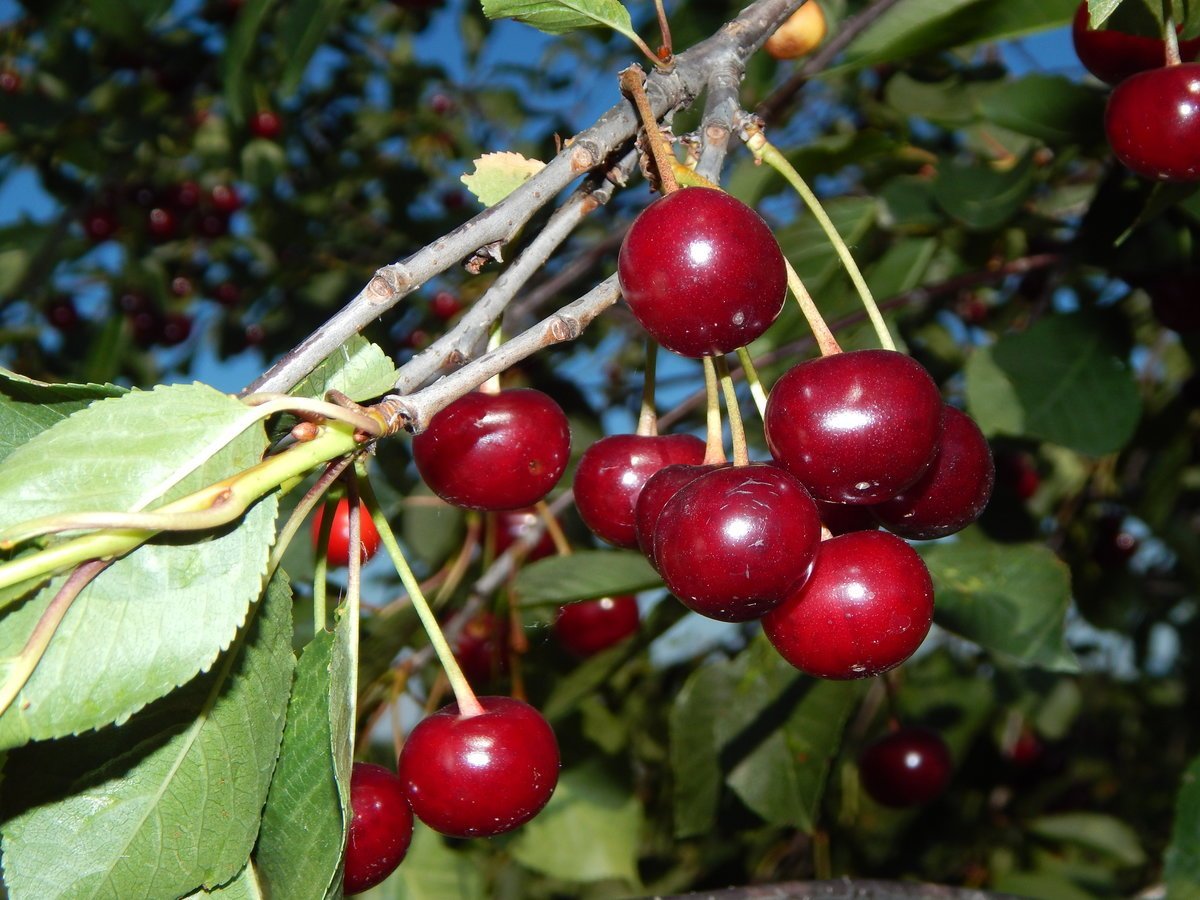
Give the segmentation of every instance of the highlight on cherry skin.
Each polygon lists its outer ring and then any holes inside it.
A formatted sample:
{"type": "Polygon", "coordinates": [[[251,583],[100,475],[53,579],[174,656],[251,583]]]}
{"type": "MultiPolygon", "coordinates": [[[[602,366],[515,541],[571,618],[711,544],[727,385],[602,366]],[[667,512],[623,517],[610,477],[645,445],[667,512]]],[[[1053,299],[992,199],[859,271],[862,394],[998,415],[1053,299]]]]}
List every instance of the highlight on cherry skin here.
{"type": "Polygon", "coordinates": [[[562,606],[555,619],[553,627],[556,638],[563,647],[576,656],[583,658],[590,657],[622,642],[636,633],[640,624],[640,614],[636,598],[630,594],[575,602],[562,606]]]}
{"type": "Polygon", "coordinates": [[[875,801],[885,806],[899,809],[927,804],[938,797],[948,785],[953,773],[953,759],[945,740],[934,730],[911,726],[899,728],[866,747],[859,756],[858,765],[862,786],[875,801]]]}

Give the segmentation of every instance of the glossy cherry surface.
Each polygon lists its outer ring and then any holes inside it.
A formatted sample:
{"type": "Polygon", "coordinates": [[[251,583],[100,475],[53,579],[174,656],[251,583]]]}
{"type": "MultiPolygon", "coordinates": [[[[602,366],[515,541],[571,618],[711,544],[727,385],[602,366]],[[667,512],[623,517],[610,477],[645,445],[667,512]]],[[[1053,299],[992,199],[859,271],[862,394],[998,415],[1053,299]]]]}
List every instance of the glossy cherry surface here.
{"type": "Polygon", "coordinates": [[[636,633],[640,623],[639,608],[635,597],[630,594],[573,603],[561,607],[554,623],[555,637],[569,652],[581,657],[592,656],[622,641],[636,633]]]}
{"type": "MultiPolygon", "coordinates": [[[[1110,28],[1090,29],[1087,2],[1079,4],[1072,23],[1072,39],[1075,51],[1081,62],[1093,75],[1113,86],[1139,72],[1162,67],[1166,64],[1165,42],[1160,38],[1130,34],[1110,28]]],[[[1178,42],[1181,56],[1185,60],[1192,60],[1200,50],[1200,38],[1178,42]]]]}
{"type": "Polygon", "coordinates": [[[400,864],[408,850],[413,832],[413,816],[402,781],[392,771],[375,764],[356,762],[352,768],[350,791],[351,818],[345,858],[344,892],[349,895],[363,892],[385,880],[400,864]]]}
{"type": "MultiPolygon", "coordinates": [[[[491,514],[494,518],[494,555],[501,554],[542,522],[542,516],[534,506],[519,509],[499,511],[491,514]]],[[[525,554],[524,561],[531,562],[552,555],[557,551],[552,537],[547,529],[543,528],[537,541],[525,554]]]]}
{"type": "Polygon", "coordinates": [[[1118,160],[1134,172],[1148,179],[1176,182],[1200,181],[1200,63],[1191,63],[1150,70],[1133,75],[1115,87],[1109,98],[1105,115],[1105,128],[1109,143],[1118,160]]]}
{"type": "Polygon", "coordinates": [[[569,421],[561,408],[547,394],[531,389],[510,389],[496,394],[473,392],[458,399],[433,416],[426,431],[412,438],[414,457],[419,474],[436,494],[455,506],[488,510],[504,510],[529,506],[544,498],[558,481],[566,468],[570,449],[569,421]]]}
{"type": "Polygon", "coordinates": [[[791,665],[813,676],[832,679],[853,679],[875,676],[902,663],[921,645],[932,623],[934,592],[929,572],[916,552],[900,538],[884,531],[856,531],[821,542],[808,581],[762,619],[764,631],[770,642],[791,665]]]}
{"type": "Polygon", "coordinates": [[[664,505],[654,529],[654,559],[668,589],[691,610],[721,621],[746,621],[757,618],[780,603],[807,579],[820,537],[820,523],[815,504],[800,483],[775,465],[754,464],[745,466],[716,468],[685,485],[664,505]]]}
{"type": "Polygon", "coordinates": [[[577,509],[585,525],[600,538],[619,547],[634,548],[638,546],[635,509],[638,497],[648,479],[664,467],[677,464],[696,465],[703,461],[706,443],[692,434],[648,436],[624,434],[605,437],[590,446],[581,457],[574,476],[574,497],[577,509]]]}
{"type": "Polygon", "coordinates": [[[639,547],[652,564],[656,566],[654,554],[654,531],[660,514],[664,506],[682,487],[717,466],[703,465],[674,464],[662,468],[648,479],[639,494],[635,508],[635,529],[639,547]]]}
{"type": "Polygon", "coordinates": [[[492,612],[482,612],[464,624],[458,635],[453,648],[454,657],[470,683],[475,686],[487,684],[498,677],[507,673],[509,665],[506,649],[507,630],[501,620],[492,612]]]}
{"type": "MultiPolygon", "coordinates": [[[[343,498],[336,505],[331,523],[326,552],[328,565],[338,567],[348,566],[350,556],[349,551],[349,499],[343,498]]],[[[361,555],[362,563],[368,561],[378,551],[381,540],[375,525],[364,507],[360,511],[359,519],[361,555]]],[[[321,532],[325,506],[321,505],[317,509],[312,522],[312,541],[315,549],[318,545],[321,532]]]]}
{"type": "Polygon", "coordinates": [[[415,816],[435,830],[454,837],[487,837],[510,831],[529,820],[543,808],[556,787],[559,768],[559,752],[554,733],[542,715],[530,705],[509,697],[479,697],[484,713],[471,716],[460,716],[457,704],[450,704],[417,724],[407,738],[399,758],[398,773],[405,786],[415,816]]]}
{"type": "Polygon", "coordinates": [[[915,482],[934,459],[942,429],[943,403],[937,385],[921,365],[904,354],[886,350],[856,350],[801,362],[783,375],[769,394],[765,419],[766,438],[772,455],[819,499],[845,503],[875,503],[889,499],[915,482]]]}
{"type": "Polygon", "coordinates": [[[782,309],[786,290],[786,271],[783,256],[769,226],[749,207],[723,192],[709,188],[688,187],[656,200],[639,215],[625,236],[619,255],[618,272],[623,295],[634,315],[661,345],[684,356],[695,358],[729,352],[756,340],[774,321],[782,309]]]}
{"type": "Polygon", "coordinates": [[[948,405],[945,411],[944,425],[938,452],[929,468],[917,482],[892,499],[872,507],[881,524],[890,531],[908,539],[928,540],[946,536],[962,529],[979,518],[990,498],[995,480],[995,469],[989,445],[976,423],[966,414],[948,405]]]}
{"type": "Polygon", "coordinates": [[[948,746],[938,733],[924,728],[903,727],[879,739],[864,749],[858,760],[859,773],[863,787],[876,802],[895,809],[928,804],[944,791],[953,773],[953,761],[948,746]]]}

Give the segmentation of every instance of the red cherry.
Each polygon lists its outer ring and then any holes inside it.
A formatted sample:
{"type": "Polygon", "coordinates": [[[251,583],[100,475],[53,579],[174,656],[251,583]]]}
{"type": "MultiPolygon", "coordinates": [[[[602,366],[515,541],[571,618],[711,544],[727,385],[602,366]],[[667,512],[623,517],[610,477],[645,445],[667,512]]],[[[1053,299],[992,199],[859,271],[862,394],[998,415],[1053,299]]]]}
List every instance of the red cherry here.
{"type": "Polygon", "coordinates": [[[45,312],[45,316],[50,325],[58,331],[64,333],[74,331],[80,323],[80,316],[73,300],[70,296],[63,295],[53,298],[48,305],[45,312]]]}
{"type": "Polygon", "coordinates": [[[938,453],[929,468],[918,481],[895,497],[873,507],[873,511],[885,528],[907,539],[928,540],[946,536],[962,529],[979,517],[991,496],[995,475],[993,459],[986,439],[974,421],[967,414],[947,405],[938,453]]]}
{"type": "Polygon", "coordinates": [[[916,552],[900,538],[883,531],[856,531],[821,542],[808,581],[762,619],[764,631],[771,643],[791,665],[817,678],[852,679],[875,676],[902,663],[921,645],[932,623],[934,592],[929,572],[916,552]]]}
{"type": "Polygon", "coordinates": [[[661,345],[686,357],[700,357],[729,352],[756,340],[774,321],[782,309],[786,290],[786,270],[783,256],[769,227],[753,210],[731,196],[715,189],[695,187],[682,189],[656,200],[638,216],[624,238],[619,254],[618,271],[623,295],[635,317],[661,345]]]}
{"type": "Polygon", "coordinates": [[[1200,181],[1200,64],[1190,63],[1160,68],[1135,74],[1119,84],[1110,94],[1105,115],[1105,128],[1109,143],[1118,160],[1137,174],[1150,179],[1177,182],[1200,181]]]}
{"type": "MultiPolygon", "coordinates": [[[[498,556],[519,540],[528,531],[542,522],[542,517],[536,508],[528,507],[523,509],[505,510],[492,513],[495,523],[495,539],[494,554],[498,556]]],[[[524,558],[527,563],[556,554],[556,548],[553,538],[547,529],[543,529],[537,542],[526,554],[524,558]]]]}
{"type": "Polygon", "coordinates": [[[638,497],[647,480],[659,470],[669,465],[682,464],[699,465],[704,459],[705,442],[690,434],[650,436],[623,434],[602,438],[584,452],[576,469],[574,481],[575,504],[585,525],[599,537],[619,547],[634,548],[638,546],[635,510],[638,497]]]}
{"type": "MultiPolygon", "coordinates": [[[[330,566],[339,567],[347,566],[349,562],[349,518],[350,506],[348,498],[342,498],[337,504],[334,511],[326,551],[327,561],[330,566]]],[[[378,551],[381,541],[377,528],[364,507],[359,511],[361,559],[365,564],[378,551]]],[[[324,503],[317,508],[312,523],[312,540],[314,548],[318,547],[325,508],[324,503]]]]}
{"type": "Polygon", "coordinates": [[[438,115],[443,116],[448,115],[454,112],[457,105],[454,99],[450,96],[441,92],[433,94],[430,98],[429,103],[431,111],[438,115]]]}
{"type": "Polygon", "coordinates": [[[85,233],[90,240],[97,243],[111,239],[117,232],[119,224],[116,214],[112,209],[103,207],[90,209],[83,217],[83,226],[85,233]]]}
{"type": "Polygon", "coordinates": [[[944,739],[937,733],[923,728],[906,727],[886,735],[864,749],[858,760],[859,771],[863,787],[876,802],[889,807],[904,808],[929,803],[944,791],[950,780],[953,770],[953,760],[944,739]]]}
{"type": "Polygon", "coordinates": [[[168,203],[176,212],[185,213],[195,209],[200,203],[202,196],[202,191],[199,185],[193,181],[184,181],[172,187],[168,192],[168,203]]]}
{"type": "Polygon", "coordinates": [[[413,454],[419,474],[436,494],[455,506],[489,510],[512,509],[529,506],[544,498],[559,480],[569,459],[570,433],[568,420],[560,407],[547,394],[531,389],[513,389],[494,394],[473,392],[458,399],[433,416],[427,429],[413,438],[413,454]]]}
{"type": "Polygon", "coordinates": [[[639,626],[639,611],[636,599],[631,594],[574,603],[561,607],[554,623],[554,632],[559,642],[570,652],[581,657],[591,656],[611,647],[636,633],[639,626]]]}
{"type": "Polygon", "coordinates": [[[432,829],[453,837],[489,837],[509,831],[532,819],[546,804],[556,787],[560,760],[555,734],[541,714],[530,705],[509,697],[491,696],[478,698],[485,712],[469,716],[461,715],[455,702],[421,721],[409,735],[399,756],[398,771],[416,816],[432,829]]]}
{"type": "Polygon", "coordinates": [[[635,529],[639,547],[653,565],[657,565],[654,554],[654,534],[658,519],[664,506],[682,487],[716,467],[709,465],[674,464],[662,468],[648,479],[638,495],[635,507],[635,529]]]}
{"type": "Polygon", "coordinates": [[[1002,748],[1005,758],[1014,766],[1020,768],[1030,768],[1040,762],[1045,752],[1045,745],[1034,731],[1028,728],[1023,728],[1012,743],[1002,748]]]}
{"type": "Polygon", "coordinates": [[[208,211],[202,214],[197,221],[196,228],[201,236],[209,238],[216,238],[221,237],[228,233],[229,227],[229,215],[224,213],[208,211]]]}
{"type": "Polygon", "coordinates": [[[814,502],[798,481],[774,465],[756,464],[744,466],[715,468],[681,487],[663,508],[654,527],[654,559],[668,589],[690,609],[713,619],[737,622],[757,618],[783,601],[807,579],[820,538],[820,522],[814,502]]]}
{"type": "Polygon", "coordinates": [[[451,292],[442,290],[436,293],[432,299],[430,306],[434,315],[443,320],[448,320],[460,312],[463,307],[461,302],[457,296],[451,292]]]}
{"type": "Polygon", "coordinates": [[[0,90],[6,94],[12,95],[18,93],[22,86],[22,79],[19,73],[9,69],[0,70],[0,90]]]}
{"type": "Polygon", "coordinates": [[[190,336],[192,328],[192,321],[191,317],[181,312],[171,312],[165,315],[160,323],[159,340],[164,346],[175,346],[183,343],[190,336]]]}
{"type": "Polygon", "coordinates": [[[241,300],[241,291],[237,284],[229,281],[226,281],[219,284],[214,288],[213,293],[214,298],[223,306],[228,307],[234,307],[238,306],[241,300]]]}
{"type": "Polygon", "coordinates": [[[345,856],[344,892],[348,895],[360,893],[384,881],[402,862],[410,845],[413,829],[413,817],[403,783],[397,775],[382,766],[363,762],[355,762],[352,769],[350,792],[351,819],[345,856]]]}
{"type": "Polygon", "coordinates": [[[278,114],[270,110],[259,110],[251,118],[249,122],[249,130],[256,137],[267,140],[276,140],[282,132],[283,128],[282,120],[278,114]]]}
{"type": "Polygon", "coordinates": [[[139,346],[148,347],[160,341],[162,336],[162,317],[157,309],[149,308],[132,315],[130,320],[134,339],[139,346]]]}
{"type": "Polygon", "coordinates": [[[219,184],[210,189],[209,201],[213,208],[219,212],[230,214],[238,210],[242,204],[241,196],[234,186],[219,184]]]}
{"type": "Polygon", "coordinates": [[[772,455],[819,499],[847,503],[876,503],[889,499],[914,483],[932,463],[941,433],[944,406],[937,385],[921,365],[904,354],[886,350],[857,350],[804,361],[783,374],[770,393],[765,415],[765,433],[772,455]]]}
{"type": "MultiPolygon", "coordinates": [[[[1164,39],[1130,34],[1109,28],[1093,30],[1089,27],[1088,3],[1084,2],[1079,5],[1072,23],[1072,38],[1075,51],[1081,62],[1093,75],[1113,86],[1139,72],[1163,67],[1166,63],[1166,50],[1164,39]]],[[[1178,42],[1183,60],[1192,60],[1200,49],[1200,37],[1178,42]]]]}
{"type": "Polygon", "coordinates": [[[491,612],[483,612],[465,623],[458,635],[454,649],[454,655],[469,682],[473,685],[486,684],[507,673],[509,668],[508,655],[506,651],[507,630],[491,612]]]}

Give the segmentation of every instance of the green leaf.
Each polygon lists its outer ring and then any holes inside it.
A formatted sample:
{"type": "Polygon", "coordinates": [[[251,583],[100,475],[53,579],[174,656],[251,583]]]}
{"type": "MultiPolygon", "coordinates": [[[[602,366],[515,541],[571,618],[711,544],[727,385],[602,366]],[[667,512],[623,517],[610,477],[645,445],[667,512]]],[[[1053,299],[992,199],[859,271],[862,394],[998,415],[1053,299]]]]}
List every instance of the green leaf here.
{"type": "Polygon", "coordinates": [[[234,123],[240,123],[244,121],[253,98],[246,72],[247,65],[258,46],[259,33],[275,0],[248,0],[241,8],[225,46],[220,62],[221,83],[225,86],[225,99],[234,123]]]}
{"type": "Polygon", "coordinates": [[[514,858],[528,868],[555,878],[573,882],[620,880],[635,888],[640,886],[637,870],[642,824],[641,805],[631,789],[614,781],[599,765],[591,764],[563,772],[554,794],[545,808],[518,833],[510,848],[514,858]]]}
{"type": "Polygon", "coordinates": [[[343,616],[334,632],[320,631],[306,647],[298,663],[279,758],[266,803],[255,857],[261,878],[273,897],[324,896],[338,878],[349,821],[347,798],[343,785],[348,785],[352,737],[353,679],[349,664],[350,622],[343,616]]]}
{"type": "MultiPolygon", "coordinates": [[[[818,223],[810,216],[803,216],[796,223],[777,230],[776,236],[781,248],[810,292],[818,292],[832,276],[842,271],[841,261],[818,223]]],[[[863,197],[837,198],[825,204],[825,209],[842,238],[853,251],[856,244],[863,239],[875,222],[879,211],[878,202],[872,198],[863,197]]]]}
{"type": "Polygon", "coordinates": [[[523,22],[549,34],[561,34],[588,27],[607,27],[633,40],[635,36],[629,14],[624,6],[616,0],[482,0],[483,11],[489,19],[510,18],[523,22]]]}
{"type": "Polygon", "coordinates": [[[1009,545],[953,541],[921,544],[918,548],[934,579],[936,623],[1018,663],[1063,672],[1078,672],[1078,663],[1064,641],[1064,620],[1071,601],[1069,568],[1046,547],[1038,544],[1009,545]]]}
{"type": "Polygon", "coordinates": [[[419,481],[411,493],[403,502],[401,525],[401,536],[404,544],[416,558],[429,565],[436,568],[461,546],[465,523],[465,513],[463,509],[451,505],[437,497],[423,481],[419,481]]]}
{"type": "Polygon", "coordinates": [[[529,159],[514,151],[488,153],[476,159],[474,172],[462,175],[460,180],[484,205],[490,207],[502,200],[545,167],[545,163],[535,159],[529,159]]]}
{"type": "Polygon", "coordinates": [[[1029,824],[1030,832],[1041,837],[1084,847],[1103,854],[1126,866],[1138,866],[1144,863],[1146,858],[1136,832],[1127,824],[1111,816],[1093,813],[1065,813],[1039,817],[1029,824]]]}
{"type": "Polygon", "coordinates": [[[1180,892],[1187,885],[1193,886],[1200,885],[1200,756],[1194,758],[1183,775],[1182,782],[1176,801],[1175,815],[1170,844],[1166,850],[1164,872],[1166,882],[1171,888],[1171,896],[1175,896],[1175,886],[1180,884],[1180,892]]]}
{"type": "Polygon", "coordinates": [[[522,605],[560,604],[572,601],[635,593],[661,585],[661,579],[643,555],[635,551],[591,550],[539,560],[522,568],[515,579],[513,590],[519,597],[522,605]]]}
{"type": "Polygon", "coordinates": [[[421,823],[416,821],[412,841],[403,863],[390,878],[376,888],[362,895],[362,900],[462,900],[482,900],[489,895],[485,890],[483,873],[467,853],[450,849],[441,836],[421,823]]]}
{"type": "Polygon", "coordinates": [[[991,122],[1014,131],[1037,138],[1052,146],[1088,143],[1101,137],[1106,94],[1098,88],[1073,81],[1061,76],[1031,74],[1014,81],[1004,81],[977,92],[982,115],[991,122]]]}
{"type": "Polygon", "coordinates": [[[0,368],[0,461],[30,439],[96,400],[120,396],[127,390],[113,385],[45,384],[0,368]]]}
{"type": "Polygon", "coordinates": [[[1032,437],[1059,444],[1086,454],[1099,455],[1119,451],[1131,439],[1141,414],[1141,403],[1136,383],[1099,323],[1082,314],[1044,317],[1023,333],[1005,335],[991,347],[978,349],[966,368],[968,408],[985,433],[1032,437]]]}
{"type": "Polygon", "coordinates": [[[721,775],[715,733],[716,716],[732,702],[732,684],[728,663],[715,662],[704,665],[692,672],[672,704],[669,720],[674,832],[676,837],[683,838],[709,833],[715,822],[720,795],[721,775]]]}
{"type": "Polygon", "coordinates": [[[358,335],[354,335],[321,363],[289,392],[294,395],[322,399],[328,390],[339,390],[358,403],[371,400],[391,391],[397,376],[396,368],[388,356],[375,344],[358,335]]]}
{"type": "MultiPolygon", "coordinates": [[[[78,779],[61,796],[39,797],[3,825],[5,881],[15,896],[114,898],[182,896],[201,886],[214,887],[230,881],[246,866],[278,753],[293,668],[290,589],[282,578],[274,580],[243,640],[208,673],[122,728],[89,737],[101,743],[130,734],[128,749],[78,779]]],[[[13,754],[17,764],[44,773],[43,749],[36,745],[13,754]]]]}
{"type": "Polygon", "coordinates": [[[205,898],[215,897],[219,900],[266,900],[266,895],[263,890],[253,863],[248,863],[232,881],[211,889],[202,888],[187,896],[186,900],[205,900],[205,898]]]}
{"type": "Polygon", "coordinates": [[[310,60],[332,27],[343,15],[344,0],[301,0],[288,5],[280,30],[282,45],[288,48],[285,67],[279,78],[279,91],[286,96],[297,91],[310,60]]]}
{"type": "Polygon", "coordinates": [[[1032,158],[1027,156],[1009,170],[998,170],[987,164],[943,159],[933,184],[933,198],[946,212],[969,228],[982,231],[994,230],[1008,221],[1021,210],[1034,184],[1034,172],[1032,158]]]}

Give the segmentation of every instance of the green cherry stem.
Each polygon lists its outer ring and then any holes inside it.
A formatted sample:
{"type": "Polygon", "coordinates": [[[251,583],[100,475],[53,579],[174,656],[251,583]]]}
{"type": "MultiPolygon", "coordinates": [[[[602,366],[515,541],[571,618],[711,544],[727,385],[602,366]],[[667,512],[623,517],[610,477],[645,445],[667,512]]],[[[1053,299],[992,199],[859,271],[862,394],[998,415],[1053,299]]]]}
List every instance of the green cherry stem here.
{"type": "Polygon", "coordinates": [[[788,283],[812,332],[822,356],[829,356],[842,352],[841,348],[800,278],[790,263],[785,259],[788,283]]]}
{"type": "Polygon", "coordinates": [[[889,350],[895,350],[896,346],[871,292],[859,268],[842,237],[815,194],[783,154],[768,142],[757,125],[750,125],[745,130],[745,141],[755,157],[776,169],[800,196],[830,241],[857,291],[882,347],[889,350]]]}
{"type": "Polygon", "coordinates": [[[658,434],[655,389],[656,391],[656,367],[658,344],[653,338],[647,337],[646,341],[643,388],[639,417],[636,432],[640,436],[654,436],[658,434]]]}
{"type": "Polygon", "coordinates": [[[767,393],[762,383],[749,351],[746,347],[739,347],[736,352],[744,373],[747,384],[761,419],[765,420],[767,393]]]}
{"type": "Polygon", "coordinates": [[[482,714],[484,710],[457,662],[436,618],[389,525],[376,503],[369,481],[363,484],[363,493],[384,547],[387,551],[448,679],[456,699],[461,716],[470,716],[482,714]]]}
{"type": "Polygon", "coordinates": [[[1173,66],[1181,64],[1182,60],[1178,40],[1178,35],[1172,15],[1166,15],[1164,19],[1164,26],[1165,62],[1167,66],[1173,66]]]}
{"type": "Polygon", "coordinates": [[[723,444],[723,438],[717,375],[712,357],[704,357],[702,361],[704,373],[707,403],[706,427],[706,448],[702,464],[715,465],[726,462],[723,444]]]}
{"type": "Polygon", "coordinates": [[[717,356],[714,361],[725,401],[730,427],[734,466],[745,466],[749,464],[748,447],[738,399],[725,356],[717,356]]]}

